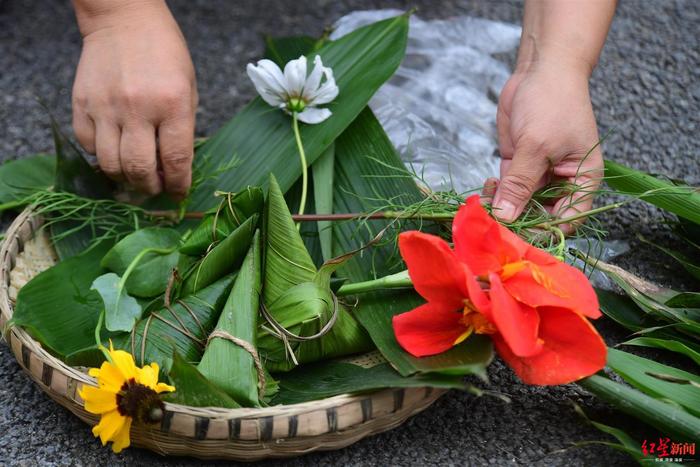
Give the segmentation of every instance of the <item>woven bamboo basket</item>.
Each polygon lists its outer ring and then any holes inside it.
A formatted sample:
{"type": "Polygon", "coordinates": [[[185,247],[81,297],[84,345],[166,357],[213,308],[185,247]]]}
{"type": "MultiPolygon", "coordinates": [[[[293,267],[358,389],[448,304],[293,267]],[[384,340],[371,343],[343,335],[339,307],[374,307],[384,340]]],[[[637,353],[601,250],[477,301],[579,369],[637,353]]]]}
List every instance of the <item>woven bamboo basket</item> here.
{"type": "MultiPolygon", "coordinates": [[[[164,416],[160,425],[150,426],[133,424],[131,432],[132,445],[149,449],[163,455],[191,456],[204,459],[220,459],[246,461],[297,456],[317,450],[333,450],[343,448],[365,437],[394,428],[411,416],[425,409],[446,391],[429,388],[410,388],[406,389],[389,389],[353,395],[341,395],[311,402],[256,409],[237,409],[203,408],[166,403],[164,416]]],[[[19,289],[33,277],[56,262],[55,254],[47,236],[41,228],[42,219],[26,210],[16,218],[8,230],[0,252],[0,328],[4,328],[13,313],[13,306],[19,289]]],[[[68,366],[50,354],[23,329],[12,327],[3,335],[20,365],[45,393],[89,424],[94,425],[99,419],[85,410],[77,389],[83,385],[95,385],[95,380],[86,374],[85,370],[68,366]]]]}

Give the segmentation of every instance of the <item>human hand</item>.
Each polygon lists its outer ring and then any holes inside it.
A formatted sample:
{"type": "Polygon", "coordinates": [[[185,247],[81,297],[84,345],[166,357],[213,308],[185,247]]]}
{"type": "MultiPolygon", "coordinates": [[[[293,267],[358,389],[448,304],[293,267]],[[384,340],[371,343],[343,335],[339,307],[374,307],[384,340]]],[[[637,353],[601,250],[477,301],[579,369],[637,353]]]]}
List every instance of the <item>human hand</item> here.
{"type": "Polygon", "coordinates": [[[73,127],[78,140],[85,150],[96,155],[102,172],[116,181],[126,181],[139,191],[152,195],[165,191],[178,200],[185,197],[190,186],[195,116],[198,99],[193,65],[184,38],[164,1],[123,2],[111,0],[75,0],[76,12],[83,37],[83,47],[73,89],[73,127]]]}
{"type": "MultiPolygon", "coordinates": [[[[485,184],[494,195],[493,201],[494,215],[502,221],[511,222],[519,216],[535,191],[553,182],[567,181],[579,188],[555,200],[546,209],[560,220],[591,209],[594,190],[599,186],[603,167],[602,153],[598,144],[599,138],[588,89],[588,79],[591,69],[588,65],[568,62],[564,56],[555,60],[534,62],[525,70],[516,71],[503,88],[499,101],[497,117],[499,148],[502,157],[499,181],[490,180],[485,184]]],[[[574,229],[572,224],[561,226],[568,233],[574,229]]]]}

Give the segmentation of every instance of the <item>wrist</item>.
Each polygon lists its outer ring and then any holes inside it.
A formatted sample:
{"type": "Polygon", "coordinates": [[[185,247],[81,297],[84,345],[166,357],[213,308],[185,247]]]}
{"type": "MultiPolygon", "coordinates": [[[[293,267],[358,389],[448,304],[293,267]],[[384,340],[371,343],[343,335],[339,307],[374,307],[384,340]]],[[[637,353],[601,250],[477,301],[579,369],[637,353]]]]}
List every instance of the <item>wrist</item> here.
{"type": "Polygon", "coordinates": [[[100,30],[124,26],[144,21],[151,21],[169,17],[170,13],[164,0],[73,0],[74,7],[80,31],[83,38],[100,30]]]}
{"type": "Polygon", "coordinates": [[[555,70],[570,77],[572,76],[589,79],[597,63],[597,59],[589,56],[574,47],[568,47],[560,44],[552,43],[538,43],[534,38],[530,38],[526,53],[519,54],[515,69],[515,73],[525,73],[533,71],[542,71],[555,70]]]}

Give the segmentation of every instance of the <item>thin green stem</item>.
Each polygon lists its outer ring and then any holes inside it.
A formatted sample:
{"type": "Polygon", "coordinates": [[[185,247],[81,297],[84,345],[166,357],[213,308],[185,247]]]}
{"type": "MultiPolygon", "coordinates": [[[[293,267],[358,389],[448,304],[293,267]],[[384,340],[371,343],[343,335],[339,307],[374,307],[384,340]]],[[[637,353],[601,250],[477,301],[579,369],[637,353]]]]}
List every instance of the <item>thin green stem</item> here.
{"type": "Polygon", "coordinates": [[[304,214],[307,195],[308,177],[308,173],[306,157],[301,138],[298,121],[298,117],[296,112],[293,112],[293,128],[295,139],[299,153],[302,170],[302,190],[298,214],[300,215],[304,214]]]}
{"type": "Polygon", "coordinates": [[[110,357],[109,353],[106,348],[102,345],[100,333],[105,317],[106,310],[105,312],[104,308],[99,315],[97,324],[95,330],[95,340],[98,348],[106,357],[107,361],[112,362],[111,355],[110,357]]]}
{"type": "Polygon", "coordinates": [[[345,296],[374,291],[395,288],[403,288],[412,287],[413,284],[407,270],[401,272],[373,280],[342,285],[336,293],[337,296],[345,296]]]}
{"type": "Polygon", "coordinates": [[[521,228],[534,227],[548,229],[553,226],[569,223],[581,219],[597,214],[618,208],[624,205],[626,202],[619,202],[582,212],[572,216],[545,222],[538,222],[524,223],[518,226],[521,228]]]}

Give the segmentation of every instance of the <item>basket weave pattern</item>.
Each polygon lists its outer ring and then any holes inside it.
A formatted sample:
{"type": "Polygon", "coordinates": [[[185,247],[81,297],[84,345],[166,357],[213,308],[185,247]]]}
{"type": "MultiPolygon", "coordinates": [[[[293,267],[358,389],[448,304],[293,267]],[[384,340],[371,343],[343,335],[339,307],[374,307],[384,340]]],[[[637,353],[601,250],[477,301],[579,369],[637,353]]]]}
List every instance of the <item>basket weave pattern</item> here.
{"type": "MultiPolygon", "coordinates": [[[[131,434],[132,445],[147,448],[164,455],[186,455],[206,459],[224,459],[242,461],[253,461],[267,458],[290,457],[318,450],[330,450],[343,448],[367,436],[394,428],[411,416],[425,409],[446,391],[428,388],[382,390],[358,395],[341,395],[313,402],[264,408],[221,409],[217,408],[200,408],[166,403],[164,417],[160,425],[150,426],[133,424],[131,434]]],[[[0,252],[0,328],[4,328],[12,316],[17,290],[35,275],[55,263],[56,259],[47,237],[41,229],[42,220],[27,210],[16,218],[8,230],[0,252]]],[[[85,411],[78,390],[82,384],[94,385],[95,381],[80,369],[68,366],[47,352],[21,328],[11,327],[4,336],[21,367],[54,400],[91,425],[97,423],[98,417],[85,411]]]]}

